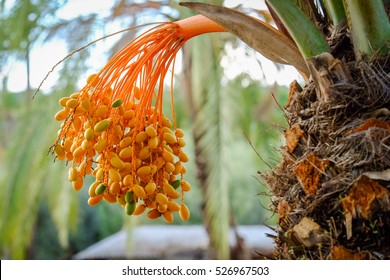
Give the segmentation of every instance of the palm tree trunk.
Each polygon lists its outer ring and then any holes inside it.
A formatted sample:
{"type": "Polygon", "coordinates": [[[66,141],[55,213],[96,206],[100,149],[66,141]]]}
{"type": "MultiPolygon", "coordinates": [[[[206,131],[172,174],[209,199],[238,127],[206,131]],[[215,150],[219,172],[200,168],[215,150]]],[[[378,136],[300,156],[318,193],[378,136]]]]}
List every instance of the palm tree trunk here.
{"type": "Polygon", "coordinates": [[[32,91],[31,86],[31,69],[30,52],[30,48],[31,44],[29,42],[26,47],[25,54],[26,72],[26,81],[25,100],[27,102],[25,102],[27,110],[29,110],[31,106],[30,107],[32,99],[30,94],[31,94],[32,91]]]}
{"type": "Polygon", "coordinates": [[[390,64],[387,60],[379,60],[368,62],[342,61],[326,53],[315,57],[308,62],[313,78],[302,89],[296,82],[291,85],[287,107],[289,127],[285,133],[286,139],[286,146],[282,151],[284,158],[280,165],[264,177],[273,192],[275,211],[279,214],[276,258],[288,259],[390,259],[390,194],[389,190],[390,144],[390,80],[388,75],[390,64]]]}
{"type": "Polygon", "coordinates": [[[28,94],[31,90],[31,81],[30,64],[30,46],[26,47],[26,72],[27,76],[26,91],[28,94]]]}
{"type": "MultiPolygon", "coordinates": [[[[215,233],[213,229],[213,219],[210,219],[207,209],[207,204],[212,202],[209,200],[207,195],[209,186],[208,179],[210,176],[210,169],[207,158],[203,155],[205,154],[200,143],[202,141],[203,133],[195,124],[199,118],[199,110],[195,104],[195,94],[193,88],[193,77],[192,64],[191,62],[194,56],[191,50],[190,44],[183,47],[183,68],[182,91],[184,94],[186,100],[186,104],[192,120],[194,124],[193,126],[192,133],[194,139],[195,155],[195,159],[197,170],[197,177],[202,193],[201,211],[204,218],[204,225],[210,239],[210,244],[208,253],[208,257],[212,259],[221,258],[220,248],[218,246],[213,240],[215,233]]],[[[224,244],[223,246],[229,246],[229,244],[224,244]]],[[[225,231],[229,231],[226,227],[225,231]]]]}

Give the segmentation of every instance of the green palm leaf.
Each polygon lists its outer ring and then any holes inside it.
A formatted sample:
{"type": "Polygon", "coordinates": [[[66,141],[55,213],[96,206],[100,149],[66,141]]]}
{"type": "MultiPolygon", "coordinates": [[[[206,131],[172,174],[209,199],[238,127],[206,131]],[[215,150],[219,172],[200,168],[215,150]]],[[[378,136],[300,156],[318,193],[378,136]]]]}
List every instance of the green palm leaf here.
{"type": "Polygon", "coordinates": [[[203,208],[204,222],[210,237],[211,246],[213,250],[212,255],[220,259],[225,259],[229,258],[229,190],[228,186],[229,180],[229,161],[227,158],[229,143],[230,132],[227,123],[229,108],[226,98],[221,90],[220,82],[222,73],[219,64],[221,52],[221,45],[215,36],[197,38],[191,42],[192,60],[192,90],[191,94],[193,106],[193,133],[195,144],[195,150],[198,169],[198,178],[200,182],[203,194],[203,208]]]}
{"type": "Polygon", "coordinates": [[[56,105],[48,101],[48,96],[40,96],[32,105],[31,110],[26,110],[19,120],[12,138],[12,144],[7,148],[2,168],[3,172],[0,179],[2,187],[0,191],[0,200],[4,202],[0,208],[0,241],[1,255],[15,259],[24,258],[31,239],[40,203],[48,199],[53,221],[59,233],[61,245],[67,246],[70,225],[75,223],[77,207],[76,197],[71,195],[73,191],[66,180],[65,168],[58,168],[58,164],[53,164],[46,152],[53,139],[47,135],[54,135],[57,128],[47,116],[53,115],[56,105]]]}

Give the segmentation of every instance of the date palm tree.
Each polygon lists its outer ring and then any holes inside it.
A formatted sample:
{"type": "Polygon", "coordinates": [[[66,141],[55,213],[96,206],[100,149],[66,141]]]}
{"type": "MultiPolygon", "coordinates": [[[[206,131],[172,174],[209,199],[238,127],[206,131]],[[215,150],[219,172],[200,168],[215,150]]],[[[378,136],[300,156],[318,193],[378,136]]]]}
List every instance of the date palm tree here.
{"type": "Polygon", "coordinates": [[[302,86],[295,81],[291,82],[289,98],[284,108],[289,127],[284,131],[286,145],[280,149],[284,160],[262,177],[268,184],[273,197],[272,202],[274,211],[278,214],[278,225],[275,238],[276,245],[275,258],[282,259],[390,259],[390,191],[390,77],[389,48],[390,44],[389,1],[375,0],[325,0],[321,1],[307,0],[267,0],[266,2],[277,29],[269,25],[227,8],[199,3],[181,3],[218,23],[274,62],[293,65],[305,79],[302,86]]]}
{"type": "MultiPolygon", "coordinates": [[[[163,85],[154,91],[158,81],[164,80],[169,65],[184,42],[197,35],[209,32],[230,31],[274,62],[293,65],[306,81],[303,87],[294,81],[291,85],[289,98],[285,108],[288,127],[285,132],[286,147],[282,148],[283,161],[262,178],[269,184],[273,197],[274,210],[279,214],[275,257],[286,259],[344,259],[389,258],[389,201],[389,93],[388,60],[389,34],[388,1],[336,0],[323,1],[299,0],[284,1],[268,0],[269,11],[278,29],[263,22],[227,8],[199,3],[182,3],[212,20],[200,17],[164,24],[136,39],[115,57],[95,76],[91,76],[84,88],[65,102],[63,111],[56,115],[56,119],[65,122],[53,149],[59,159],[73,160],[68,177],[78,189],[81,175],[93,169],[84,167],[82,163],[93,162],[92,144],[104,143],[93,148],[102,155],[99,160],[101,172],[95,171],[96,183],[90,194],[90,205],[95,205],[104,199],[124,206],[127,215],[140,214],[148,208],[147,216],[152,219],[162,216],[167,222],[172,222],[172,212],[180,211],[181,220],[189,220],[188,207],[183,203],[184,193],[190,189],[181,179],[173,173],[173,154],[183,162],[188,160],[181,150],[179,139],[183,133],[176,130],[172,90],[171,95],[172,111],[176,140],[167,129],[172,126],[163,116],[162,103],[163,85]],[[101,114],[89,109],[88,100],[98,106],[110,108],[101,114]],[[126,167],[135,181],[123,179],[126,167]],[[130,144],[118,144],[129,133],[130,144]],[[173,200],[180,197],[180,208],[177,203],[168,200],[166,196],[173,200]],[[159,136],[160,141],[149,142],[150,138],[159,136]],[[133,116],[137,123],[134,129],[130,120],[133,116]],[[164,158],[162,166],[153,159],[164,158]],[[156,107],[151,107],[156,97],[156,107]],[[75,121],[81,119],[84,125],[75,121]],[[75,141],[74,145],[64,145],[75,141]]],[[[219,96],[205,94],[221,107],[219,96]]],[[[207,169],[218,174],[219,161],[207,169]]],[[[223,220],[214,215],[210,220],[217,219],[227,225],[225,212],[223,220]]],[[[228,250],[224,247],[224,256],[228,250]]]]}

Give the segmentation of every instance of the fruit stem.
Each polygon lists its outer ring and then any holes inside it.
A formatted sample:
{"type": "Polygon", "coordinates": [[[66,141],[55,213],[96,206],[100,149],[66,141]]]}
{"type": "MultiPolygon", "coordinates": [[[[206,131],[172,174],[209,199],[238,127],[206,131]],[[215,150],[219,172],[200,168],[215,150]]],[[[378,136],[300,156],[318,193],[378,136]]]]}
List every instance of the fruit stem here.
{"type": "Polygon", "coordinates": [[[226,32],[226,29],[221,26],[208,18],[202,15],[198,15],[180,20],[175,22],[179,27],[180,32],[184,35],[185,39],[187,40],[191,38],[202,34],[214,32],[226,32]]]}

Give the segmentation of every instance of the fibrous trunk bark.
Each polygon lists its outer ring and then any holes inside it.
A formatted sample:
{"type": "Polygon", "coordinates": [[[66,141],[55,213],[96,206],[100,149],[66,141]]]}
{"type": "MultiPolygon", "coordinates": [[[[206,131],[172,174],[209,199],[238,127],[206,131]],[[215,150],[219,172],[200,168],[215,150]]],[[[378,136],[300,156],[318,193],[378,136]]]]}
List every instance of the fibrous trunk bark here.
{"type": "Polygon", "coordinates": [[[276,240],[277,246],[275,257],[279,259],[390,259],[390,102],[390,63],[388,59],[374,59],[368,62],[337,58],[333,54],[325,53],[311,59],[308,63],[312,77],[303,88],[296,82],[291,83],[288,102],[285,108],[287,112],[289,127],[285,132],[286,147],[282,148],[283,161],[264,177],[272,191],[274,209],[279,215],[276,240]]]}

